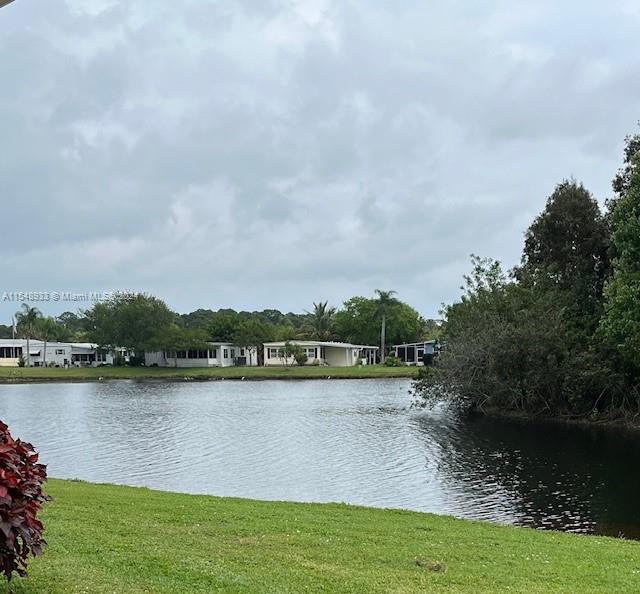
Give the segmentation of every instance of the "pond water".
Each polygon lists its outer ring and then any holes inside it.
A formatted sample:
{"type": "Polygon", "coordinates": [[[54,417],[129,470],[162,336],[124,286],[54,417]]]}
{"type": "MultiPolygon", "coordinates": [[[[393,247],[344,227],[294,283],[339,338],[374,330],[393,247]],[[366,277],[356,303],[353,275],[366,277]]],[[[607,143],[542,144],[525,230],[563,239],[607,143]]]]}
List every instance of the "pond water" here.
{"type": "Polygon", "coordinates": [[[8,423],[14,435],[36,444],[51,476],[146,486],[166,490],[261,499],[324,502],[335,501],[379,507],[396,507],[528,526],[640,538],[640,435],[621,431],[499,419],[464,417],[440,405],[431,410],[412,409],[409,380],[328,380],[322,381],[205,382],[201,383],[123,381],[80,384],[0,385],[0,418],[8,423]]]}

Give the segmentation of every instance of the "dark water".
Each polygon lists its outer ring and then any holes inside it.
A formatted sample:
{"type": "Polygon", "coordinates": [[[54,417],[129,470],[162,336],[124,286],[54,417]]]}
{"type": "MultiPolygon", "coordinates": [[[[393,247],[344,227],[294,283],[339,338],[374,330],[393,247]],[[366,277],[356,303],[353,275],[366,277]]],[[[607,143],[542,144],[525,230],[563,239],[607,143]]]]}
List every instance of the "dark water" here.
{"type": "Polygon", "coordinates": [[[157,382],[117,382],[86,384],[17,385],[0,387],[0,417],[9,424],[15,435],[35,443],[52,476],[147,486],[166,490],[265,499],[307,501],[337,501],[381,507],[396,507],[545,528],[640,537],[640,435],[619,431],[483,418],[465,419],[441,406],[429,411],[411,409],[408,380],[351,380],[347,381],[167,383],[157,382]]]}

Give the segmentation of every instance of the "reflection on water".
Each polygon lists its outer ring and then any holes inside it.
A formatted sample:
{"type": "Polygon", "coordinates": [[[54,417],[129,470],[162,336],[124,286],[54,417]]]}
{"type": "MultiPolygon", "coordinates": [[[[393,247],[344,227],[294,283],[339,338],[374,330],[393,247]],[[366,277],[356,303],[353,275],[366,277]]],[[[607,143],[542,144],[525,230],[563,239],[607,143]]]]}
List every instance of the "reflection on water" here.
{"type": "Polygon", "coordinates": [[[411,409],[407,380],[350,380],[346,381],[173,383],[169,382],[113,382],[90,384],[0,386],[0,417],[8,423],[15,434],[38,445],[51,476],[146,486],[176,491],[266,499],[309,501],[337,501],[381,507],[398,507],[537,527],[640,537],[640,479],[636,469],[640,454],[640,436],[617,431],[498,419],[461,417],[441,406],[427,412],[411,409]]]}

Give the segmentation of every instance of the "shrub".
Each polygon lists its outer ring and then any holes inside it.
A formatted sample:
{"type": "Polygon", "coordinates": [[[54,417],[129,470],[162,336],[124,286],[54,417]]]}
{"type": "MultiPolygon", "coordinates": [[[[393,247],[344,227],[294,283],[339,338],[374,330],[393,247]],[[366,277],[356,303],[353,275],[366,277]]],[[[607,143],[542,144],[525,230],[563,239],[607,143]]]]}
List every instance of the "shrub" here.
{"type": "Polygon", "coordinates": [[[29,555],[38,556],[42,554],[43,548],[46,543],[42,537],[43,525],[37,516],[43,502],[49,499],[42,490],[47,476],[45,466],[38,463],[38,455],[31,444],[13,439],[6,424],[0,422],[0,571],[10,580],[14,572],[22,577],[26,576],[27,562],[29,555]]]}
{"type": "Polygon", "coordinates": [[[402,367],[404,364],[399,358],[394,355],[389,355],[385,360],[385,366],[390,367],[402,367]]]}
{"type": "Polygon", "coordinates": [[[300,349],[301,350],[297,351],[294,355],[294,358],[298,366],[303,366],[307,363],[308,359],[307,354],[306,356],[305,352],[300,349]]]}
{"type": "Polygon", "coordinates": [[[18,360],[18,367],[22,368],[25,367],[26,363],[26,362],[25,358],[21,355],[18,360]]]}

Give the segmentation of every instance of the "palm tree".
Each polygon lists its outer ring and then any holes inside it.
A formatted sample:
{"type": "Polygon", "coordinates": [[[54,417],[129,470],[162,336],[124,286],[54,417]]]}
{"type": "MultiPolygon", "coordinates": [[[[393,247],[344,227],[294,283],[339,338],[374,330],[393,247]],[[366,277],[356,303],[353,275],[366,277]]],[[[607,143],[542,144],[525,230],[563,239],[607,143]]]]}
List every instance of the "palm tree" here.
{"type": "Polygon", "coordinates": [[[26,363],[27,367],[30,367],[30,339],[33,338],[38,322],[38,321],[42,316],[41,312],[35,307],[31,307],[27,304],[23,303],[20,311],[16,313],[17,324],[21,332],[27,340],[27,352],[26,363]]]}
{"type": "Polygon", "coordinates": [[[0,8],[12,2],[14,0],[0,0],[0,8]]]}
{"type": "Polygon", "coordinates": [[[397,305],[398,301],[394,296],[398,293],[392,290],[389,291],[375,290],[377,297],[377,307],[378,313],[381,317],[381,337],[380,341],[381,347],[380,362],[385,363],[386,324],[387,316],[392,305],[397,305]]]}
{"type": "Polygon", "coordinates": [[[43,317],[38,320],[36,330],[38,337],[44,342],[43,357],[43,367],[47,366],[46,360],[47,346],[48,341],[56,338],[59,332],[57,323],[53,317],[43,317]]]}
{"type": "Polygon", "coordinates": [[[327,341],[333,338],[333,322],[336,311],[336,307],[328,307],[328,302],[313,303],[314,308],[312,312],[307,311],[305,312],[309,317],[304,329],[310,338],[317,340],[327,341]]]}

